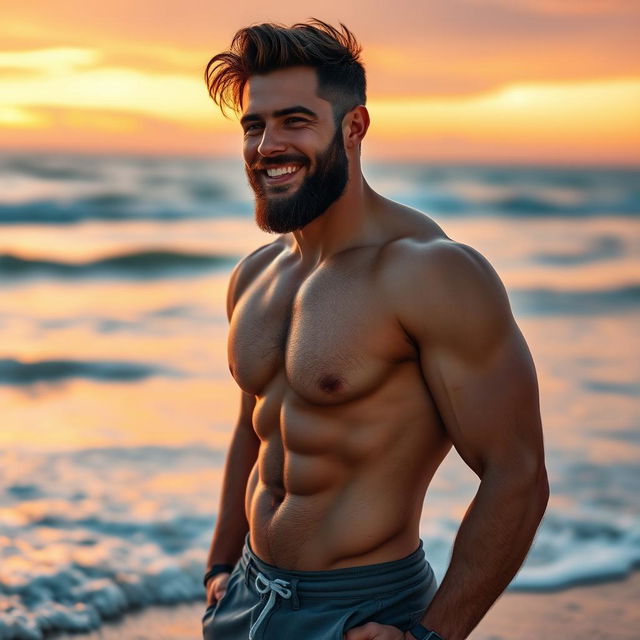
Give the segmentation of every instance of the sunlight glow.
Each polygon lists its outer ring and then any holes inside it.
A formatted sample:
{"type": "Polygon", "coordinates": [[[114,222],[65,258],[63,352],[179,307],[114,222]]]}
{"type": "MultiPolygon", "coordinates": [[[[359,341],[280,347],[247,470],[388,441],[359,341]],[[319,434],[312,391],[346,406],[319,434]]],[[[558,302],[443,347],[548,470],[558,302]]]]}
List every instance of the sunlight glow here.
{"type": "Polygon", "coordinates": [[[18,107],[8,106],[1,105],[0,108],[0,127],[6,126],[8,127],[31,128],[43,128],[48,124],[47,119],[42,116],[18,107]]]}
{"type": "Polygon", "coordinates": [[[21,69],[33,72],[44,71],[54,74],[64,72],[79,67],[87,66],[98,63],[101,57],[98,51],[89,49],[62,47],[25,51],[0,52],[0,69],[21,69]]]}
{"type": "Polygon", "coordinates": [[[24,52],[20,54],[0,53],[0,67],[20,67],[30,72],[22,77],[11,74],[4,78],[0,77],[0,92],[5,97],[5,104],[14,109],[32,107],[51,107],[104,109],[149,115],[170,120],[207,122],[211,117],[211,110],[201,78],[185,75],[152,73],[137,69],[111,66],[97,66],[86,68],[87,64],[97,61],[99,57],[96,51],[60,49],[62,50],[24,52]],[[51,55],[53,59],[45,63],[46,55],[51,55]]]}
{"type": "Polygon", "coordinates": [[[524,137],[561,134],[565,137],[577,139],[611,136],[640,139],[640,79],[632,79],[579,83],[514,85],[480,96],[452,98],[388,99],[372,99],[368,108],[382,135],[414,135],[418,133],[441,133],[454,132],[480,136],[501,134],[508,135],[519,134],[524,137]]]}
{"type": "MultiPolygon", "coordinates": [[[[97,49],[60,47],[25,51],[0,52],[0,94],[4,99],[0,112],[0,129],[9,143],[23,144],[30,139],[19,134],[33,132],[32,143],[56,145],[73,140],[79,148],[96,149],[113,144],[161,152],[184,140],[185,148],[200,151],[211,150],[211,134],[217,136],[216,153],[236,153],[241,134],[236,119],[225,120],[210,99],[198,68],[169,72],[109,61],[97,49]]],[[[638,160],[640,151],[640,76],[577,82],[511,83],[488,91],[450,95],[408,96],[371,94],[368,104],[373,124],[366,143],[374,156],[382,151],[417,157],[427,148],[443,156],[468,153],[491,156],[501,147],[501,153],[545,153],[554,157],[581,158],[582,150],[591,151],[590,158],[600,153],[638,160]]],[[[400,54],[386,63],[400,64],[400,54]]]]}

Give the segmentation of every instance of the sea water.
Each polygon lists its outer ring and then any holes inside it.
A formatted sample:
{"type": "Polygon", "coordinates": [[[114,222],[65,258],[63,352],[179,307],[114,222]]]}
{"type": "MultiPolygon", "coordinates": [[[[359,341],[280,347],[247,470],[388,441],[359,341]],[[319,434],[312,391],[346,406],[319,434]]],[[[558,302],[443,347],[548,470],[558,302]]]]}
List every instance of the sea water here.
{"type": "MultiPolygon", "coordinates": [[[[201,576],[216,516],[226,449],[240,400],[227,368],[225,294],[229,271],[241,256],[272,239],[254,226],[251,195],[238,159],[3,154],[0,158],[0,511],[0,638],[39,638],[57,630],[88,630],[135,608],[203,599],[201,576]]],[[[597,580],[622,578],[640,563],[640,348],[640,171],[630,169],[451,167],[366,162],[365,174],[375,190],[433,216],[449,236],[474,247],[490,260],[507,287],[515,316],[533,354],[539,379],[546,451],[552,493],[549,506],[526,563],[510,585],[512,589],[549,590],[597,580]]],[[[427,555],[440,579],[444,575],[456,531],[480,482],[453,450],[435,477],[425,502],[421,527],[427,555]]]]}

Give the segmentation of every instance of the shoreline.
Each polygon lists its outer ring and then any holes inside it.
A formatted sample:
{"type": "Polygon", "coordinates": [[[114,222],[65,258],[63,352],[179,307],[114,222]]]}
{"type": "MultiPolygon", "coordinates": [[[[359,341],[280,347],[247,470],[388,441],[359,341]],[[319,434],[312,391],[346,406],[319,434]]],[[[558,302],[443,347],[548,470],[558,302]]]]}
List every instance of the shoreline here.
{"type": "MultiPolygon", "coordinates": [[[[533,592],[509,591],[504,593],[469,637],[473,640],[528,640],[545,637],[557,637],[563,640],[581,640],[585,638],[596,640],[637,640],[640,626],[640,571],[635,571],[623,580],[576,586],[564,590],[549,592],[533,592]]],[[[119,620],[108,622],[94,632],[79,634],[58,634],[51,636],[57,640],[198,640],[202,637],[200,621],[205,609],[204,602],[163,607],[153,607],[128,614],[119,620]]]]}

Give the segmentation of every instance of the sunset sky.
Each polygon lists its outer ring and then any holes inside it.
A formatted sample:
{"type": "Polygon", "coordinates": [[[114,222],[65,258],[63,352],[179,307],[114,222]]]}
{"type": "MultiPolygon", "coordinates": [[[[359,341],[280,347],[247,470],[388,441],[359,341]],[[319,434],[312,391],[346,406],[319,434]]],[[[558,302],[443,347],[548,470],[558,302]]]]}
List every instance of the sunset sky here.
{"type": "Polygon", "coordinates": [[[370,156],[444,161],[621,164],[640,164],[640,49],[637,35],[640,24],[640,1],[627,0],[398,0],[391,2],[329,0],[319,3],[243,1],[223,5],[215,1],[33,0],[23,3],[0,0],[0,149],[104,151],[158,153],[238,154],[241,140],[238,121],[224,119],[209,98],[201,75],[209,57],[226,48],[237,29],[252,23],[272,21],[290,24],[314,16],[332,23],[344,22],[361,40],[368,77],[368,106],[373,120],[363,151],[370,156]]]}

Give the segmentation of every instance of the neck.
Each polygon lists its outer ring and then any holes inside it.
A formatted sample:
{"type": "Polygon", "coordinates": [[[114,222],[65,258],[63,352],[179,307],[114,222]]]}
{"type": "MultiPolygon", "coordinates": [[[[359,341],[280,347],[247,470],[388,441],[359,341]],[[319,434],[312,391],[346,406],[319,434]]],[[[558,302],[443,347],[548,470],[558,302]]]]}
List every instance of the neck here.
{"type": "Polygon", "coordinates": [[[321,215],[303,228],[292,233],[297,250],[304,262],[310,265],[315,265],[335,254],[353,248],[376,242],[380,234],[376,212],[380,196],[366,183],[358,162],[350,165],[349,178],[343,194],[321,215]]]}

